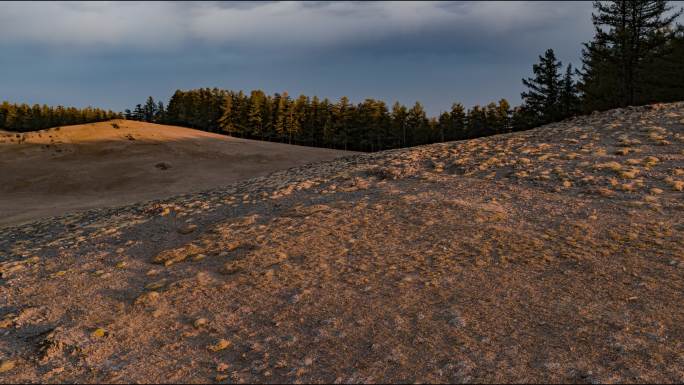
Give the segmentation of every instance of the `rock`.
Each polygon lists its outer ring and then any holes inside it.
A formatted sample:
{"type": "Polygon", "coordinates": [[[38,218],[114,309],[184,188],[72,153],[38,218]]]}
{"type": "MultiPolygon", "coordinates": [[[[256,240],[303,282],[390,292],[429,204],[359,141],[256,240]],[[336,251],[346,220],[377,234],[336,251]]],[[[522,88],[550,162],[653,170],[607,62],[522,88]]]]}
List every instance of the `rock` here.
{"type": "Polygon", "coordinates": [[[6,316],[1,320],[0,321],[0,328],[8,328],[12,327],[14,323],[14,319],[13,315],[11,316],[6,316]]]}
{"type": "Polygon", "coordinates": [[[68,272],[64,270],[61,271],[58,271],[50,275],[51,278],[55,278],[63,276],[68,272]]]}
{"type": "Polygon", "coordinates": [[[235,274],[239,272],[243,269],[240,265],[234,262],[229,262],[225,264],[224,265],[221,271],[223,274],[230,275],[235,274]]]}
{"type": "Polygon", "coordinates": [[[207,325],[208,324],[208,320],[205,318],[199,318],[193,322],[193,326],[198,329],[207,325]]]}
{"type": "Polygon", "coordinates": [[[172,167],[171,166],[169,163],[164,162],[160,162],[156,164],[155,167],[161,170],[166,170],[172,167]]]}
{"type": "Polygon", "coordinates": [[[192,224],[180,228],[178,229],[178,233],[183,234],[189,234],[193,232],[197,229],[197,225],[192,224]]]}
{"type": "Polygon", "coordinates": [[[145,289],[154,291],[162,288],[166,286],[167,282],[165,279],[160,280],[155,282],[153,282],[145,286],[145,289]]]}
{"type": "Polygon", "coordinates": [[[208,346],[208,349],[213,352],[217,352],[226,349],[231,346],[231,342],[225,339],[220,339],[213,345],[208,346]]]}
{"type": "Polygon", "coordinates": [[[58,327],[49,332],[49,334],[38,344],[39,352],[40,362],[44,363],[55,357],[63,355],[65,349],[67,345],[64,341],[63,330],[61,327],[58,327]]]}
{"type": "Polygon", "coordinates": [[[154,291],[150,291],[141,295],[135,300],[135,304],[138,305],[147,305],[152,304],[158,301],[160,295],[158,292],[154,291]]]}
{"type": "Polygon", "coordinates": [[[15,363],[13,361],[7,360],[3,360],[5,361],[0,361],[0,373],[2,373],[7,372],[11,370],[15,367],[15,363]]]}

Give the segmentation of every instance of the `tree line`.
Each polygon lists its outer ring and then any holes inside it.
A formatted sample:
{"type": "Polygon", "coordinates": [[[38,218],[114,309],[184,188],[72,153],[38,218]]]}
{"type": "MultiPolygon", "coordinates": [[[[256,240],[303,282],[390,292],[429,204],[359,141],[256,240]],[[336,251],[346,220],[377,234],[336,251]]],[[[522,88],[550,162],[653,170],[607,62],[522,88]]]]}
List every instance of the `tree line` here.
{"type": "Polygon", "coordinates": [[[155,122],[184,126],[214,132],[222,132],[233,136],[312,146],[362,151],[375,151],[452,140],[466,139],[491,134],[509,132],[513,129],[510,104],[504,99],[483,107],[477,106],[467,110],[459,103],[453,104],[451,110],[443,113],[438,117],[429,118],[419,101],[409,108],[397,102],[390,107],[383,101],[371,99],[355,104],[344,96],[335,102],[315,96],[311,97],[302,95],[292,99],[287,93],[268,95],[261,90],[253,90],[248,95],[241,91],[202,88],[194,90],[176,91],[170,100],[161,120],[155,122]]]}
{"type": "Polygon", "coordinates": [[[547,50],[532,67],[533,76],[521,80],[526,89],[521,94],[522,104],[514,108],[504,99],[481,106],[477,105],[467,109],[461,103],[454,103],[450,110],[429,118],[420,102],[408,107],[396,102],[391,106],[380,100],[370,99],[354,104],[346,96],[334,101],[301,95],[293,99],[285,92],[268,95],[260,89],[249,92],[214,89],[176,90],[166,106],[150,97],[132,110],[126,109],[124,115],[89,107],[85,109],[10,104],[6,102],[0,106],[0,129],[16,131],[28,131],[59,125],[84,123],[123,117],[127,119],[177,125],[241,137],[323,147],[363,151],[374,151],[446,141],[466,139],[527,129],[589,112],[633,105],[684,100],[684,28],[674,23],[683,10],[674,10],[666,0],[617,0],[613,1],[594,1],[592,19],[595,31],[593,41],[583,43],[580,69],[562,65],[551,48],[547,50]]]}
{"type": "Polygon", "coordinates": [[[23,132],[34,131],[59,126],[80,124],[104,121],[123,118],[122,114],[108,110],[90,107],[82,108],[58,106],[56,107],[34,104],[32,107],[27,104],[14,104],[4,101],[0,106],[0,129],[8,131],[19,132],[23,132]]]}
{"type": "Polygon", "coordinates": [[[346,96],[334,101],[301,95],[292,99],[287,93],[268,95],[259,89],[246,93],[208,88],[174,92],[165,112],[162,105],[149,98],[144,106],[138,105],[132,115],[136,119],[179,125],[242,137],[361,151],[373,151],[445,141],[465,139],[526,129],[561,120],[583,113],[633,105],[684,100],[684,28],[673,23],[683,11],[674,9],[664,0],[618,0],[614,1],[594,1],[592,19],[595,30],[594,40],[583,44],[581,69],[575,69],[569,64],[564,68],[552,49],[547,49],[532,68],[533,77],[521,79],[526,90],[521,93],[522,105],[512,108],[505,99],[483,106],[474,106],[467,110],[458,102],[437,117],[427,117],[422,105],[417,102],[410,108],[395,102],[390,108],[382,101],[371,99],[353,105],[346,96]]]}
{"type": "Polygon", "coordinates": [[[569,65],[563,77],[559,72],[562,63],[557,60],[552,49],[547,50],[533,67],[534,78],[523,79],[523,83],[529,90],[521,94],[523,101],[520,112],[524,125],[531,127],[559,120],[576,114],[622,107],[684,100],[684,27],[673,23],[682,13],[682,9],[676,10],[664,0],[619,0],[615,1],[594,1],[592,19],[595,31],[593,41],[584,43],[581,56],[582,68],[574,71],[569,65]],[[578,77],[576,84],[573,77],[578,77]]]}

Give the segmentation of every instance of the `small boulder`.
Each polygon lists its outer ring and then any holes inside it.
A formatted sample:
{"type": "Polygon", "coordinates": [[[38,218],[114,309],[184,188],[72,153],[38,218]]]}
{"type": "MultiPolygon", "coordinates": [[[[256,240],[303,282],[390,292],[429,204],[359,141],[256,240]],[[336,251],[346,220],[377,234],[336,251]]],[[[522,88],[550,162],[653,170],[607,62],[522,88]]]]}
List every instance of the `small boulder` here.
{"type": "Polygon", "coordinates": [[[164,162],[160,162],[156,164],[155,167],[161,170],[166,170],[172,167],[171,166],[169,163],[164,162]]]}
{"type": "Polygon", "coordinates": [[[181,234],[189,234],[193,232],[197,229],[197,225],[192,224],[179,228],[178,231],[181,234]]]}
{"type": "Polygon", "coordinates": [[[216,344],[208,346],[208,349],[213,352],[217,352],[226,349],[231,346],[231,342],[227,340],[223,339],[221,339],[216,342],[216,344]]]}
{"type": "Polygon", "coordinates": [[[6,360],[4,361],[0,361],[0,373],[2,373],[7,372],[11,370],[15,367],[15,363],[12,361],[6,360]]]}

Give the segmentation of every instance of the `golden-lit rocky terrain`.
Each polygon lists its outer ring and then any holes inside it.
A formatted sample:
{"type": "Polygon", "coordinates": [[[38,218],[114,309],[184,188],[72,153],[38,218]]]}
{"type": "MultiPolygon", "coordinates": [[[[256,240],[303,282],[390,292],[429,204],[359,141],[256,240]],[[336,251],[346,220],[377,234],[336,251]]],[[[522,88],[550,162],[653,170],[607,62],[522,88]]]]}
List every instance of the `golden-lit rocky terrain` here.
{"type": "Polygon", "coordinates": [[[684,102],[615,110],[580,117],[528,131],[478,139],[353,156],[284,170],[217,189],[157,201],[64,215],[0,229],[0,382],[324,382],[343,383],[380,382],[684,382],[684,102]]]}

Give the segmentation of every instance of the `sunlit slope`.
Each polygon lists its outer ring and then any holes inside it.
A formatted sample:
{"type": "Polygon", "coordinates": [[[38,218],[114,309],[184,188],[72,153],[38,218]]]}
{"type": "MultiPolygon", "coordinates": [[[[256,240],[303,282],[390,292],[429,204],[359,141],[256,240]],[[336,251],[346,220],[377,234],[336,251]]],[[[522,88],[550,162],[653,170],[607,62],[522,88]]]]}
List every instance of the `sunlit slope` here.
{"type": "Polygon", "coordinates": [[[179,127],[131,121],[112,121],[56,128],[23,134],[0,132],[0,225],[14,223],[43,216],[60,214],[73,210],[131,203],[141,200],[165,197],[219,186],[301,164],[334,158],[346,153],[339,151],[241,139],[179,127]]]}

